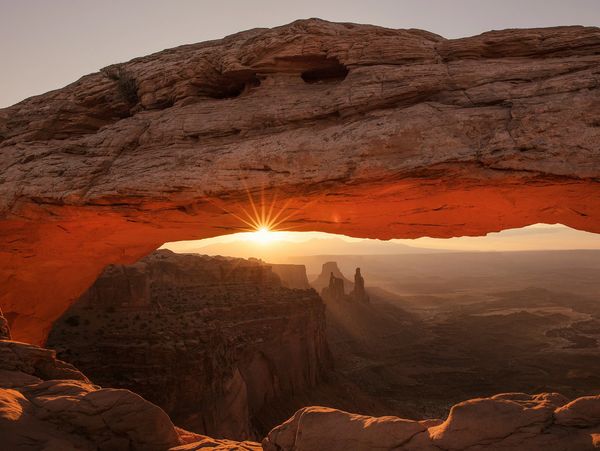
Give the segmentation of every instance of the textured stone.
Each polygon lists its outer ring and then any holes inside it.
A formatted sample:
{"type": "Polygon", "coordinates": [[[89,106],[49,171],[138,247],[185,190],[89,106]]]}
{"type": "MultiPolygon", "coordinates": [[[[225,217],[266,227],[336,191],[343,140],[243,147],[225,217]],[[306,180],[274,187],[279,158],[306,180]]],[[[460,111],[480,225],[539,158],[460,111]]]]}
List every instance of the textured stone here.
{"type": "Polygon", "coordinates": [[[557,424],[576,427],[592,427],[600,425],[600,395],[595,396],[588,396],[579,398],[571,402],[556,410],[555,415],[557,424]]]}
{"type": "Polygon", "coordinates": [[[339,24],[310,19],[271,29],[254,29],[218,40],[175,48],[120,64],[86,76],[68,86],[0,110],[0,301],[16,339],[43,342],[52,321],[91,284],[107,263],[132,263],[167,241],[215,236],[248,227],[238,218],[250,209],[247,190],[257,199],[262,191],[288,227],[383,239],[404,237],[474,235],[538,222],[559,223],[594,232],[600,231],[599,211],[600,141],[599,55],[600,31],[592,26],[495,31],[473,37],[449,40],[421,30],[395,30],[367,25],[339,24]]]}
{"type": "Polygon", "coordinates": [[[167,250],[158,250],[133,265],[110,265],[90,288],[54,325],[47,344],[57,350],[60,358],[70,361],[100,385],[130,389],[163,408],[177,425],[194,432],[229,439],[262,439],[268,431],[304,404],[294,403],[293,398],[309,392],[331,373],[332,364],[325,334],[325,307],[316,291],[284,288],[271,266],[256,260],[177,254],[167,250]]]}
{"type": "Polygon", "coordinates": [[[600,404],[600,397],[579,398],[562,406],[566,399],[555,393],[528,395],[520,393],[509,393],[487,398],[469,400],[454,406],[446,421],[430,420],[415,422],[394,417],[365,417],[327,408],[313,407],[302,409],[286,422],[272,430],[263,442],[264,451],[298,451],[305,450],[318,451],[345,450],[349,451],[386,450],[428,451],[443,450],[510,450],[515,449],[533,451],[580,451],[597,449],[600,426],[597,415],[600,404]]]}
{"type": "Polygon", "coordinates": [[[126,450],[137,450],[160,451],[183,443],[169,418],[161,409],[128,390],[104,389],[91,384],[82,374],[69,365],[56,359],[52,351],[17,342],[0,341],[0,442],[5,450],[64,450],[71,449],[111,451],[126,450]]]}
{"type": "Polygon", "coordinates": [[[324,407],[308,407],[298,411],[295,415],[286,422],[272,430],[263,442],[264,451],[282,451],[286,450],[305,451],[315,451],[319,450],[338,451],[380,449],[385,450],[397,449],[417,434],[426,430],[424,426],[415,421],[401,419],[396,417],[385,417],[377,418],[358,415],[324,407]]]}
{"type": "Polygon", "coordinates": [[[0,308],[0,339],[10,339],[10,331],[8,325],[8,323],[4,317],[2,313],[2,310],[0,308]]]}

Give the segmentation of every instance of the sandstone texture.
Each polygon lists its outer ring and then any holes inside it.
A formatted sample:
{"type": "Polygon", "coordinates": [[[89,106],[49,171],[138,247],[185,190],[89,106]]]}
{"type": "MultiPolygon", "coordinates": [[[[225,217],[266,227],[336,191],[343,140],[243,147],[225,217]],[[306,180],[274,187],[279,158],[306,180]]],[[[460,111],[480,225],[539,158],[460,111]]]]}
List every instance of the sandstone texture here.
{"type": "Polygon", "coordinates": [[[241,219],[249,210],[249,196],[272,203],[287,227],[377,238],[472,235],[539,222],[559,223],[594,232],[600,231],[599,211],[600,139],[600,29],[589,26],[495,31],[472,37],[449,40],[422,30],[400,30],[310,19],[271,29],[254,29],[209,42],[183,46],[105,68],[65,87],[0,110],[0,303],[11,324],[14,339],[43,343],[53,321],[84,292],[108,263],[132,263],[167,241],[215,236],[248,227],[241,219]]]}
{"type": "MultiPolygon", "coordinates": [[[[292,400],[326,380],[333,366],[325,334],[325,306],[315,290],[286,288],[270,266],[260,261],[173,253],[167,250],[158,250],[133,265],[110,265],[92,286],[54,325],[47,344],[58,351],[59,357],[73,363],[99,385],[130,389],[163,408],[177,425],[198,433],[233,439],[262,439],[270,429],[288,417],[303,404],[292,400]]],[[[300,265],[290,265],[295,276],[300,265]]]]}
{"type": "Polygon", "coordinates": [[[54,351],[13,341],[0,340],[0,442],[4,451],[38,450],[141,451],[289,451],[296,451],[445,450],[479,450],[580,451],[598,449],[600,445],[600,396],[589,396],[570,401],[555,392],[533,395],[510,393],[466,401],[453,407],[447,419],[414,421],[393,417],[369,417],[324,407],[306,407],[269,433],[262,444],[210,438],[175,427],[163,410],[128,390],[104,388],[94,385],[80,372],[72,366],[56,359],[54,351]]]}
{"type": "Polygon", "coordinates": [[[567,404],[567,399],[556,393],[529,395],[518,393],[509,393],[486,398],[474,399],[455,405],[445,421],[437,420],[412,421],[393,417],[368,417],[322,407],[308,407],[300,410],[286,422],[272,430],[263,442],[263,450],[268,451],[326,451],[410,450],[419,451],[460,450],[483,450],[578,451],[599,449],[600,420],[598,414],[600,407],[600,397],[584,397],[567,404]]]}
{"type": "Polygon", "coordinates": [[[21,343],[2,340],[0,346],[0,441],[2,449],[7,451],[44,450],[163,450],[182,443],[168,416],[159,408],[127,390],[104,389],[91,384],[89,380],[73,367],[55,358],[53,351],[21,343]]]}
{"type": "Polygon", "coordinates": [[[10,332],[7,321],[2,314],[1,308],[0,310],[0,339],[10,339],[10,332]]]}

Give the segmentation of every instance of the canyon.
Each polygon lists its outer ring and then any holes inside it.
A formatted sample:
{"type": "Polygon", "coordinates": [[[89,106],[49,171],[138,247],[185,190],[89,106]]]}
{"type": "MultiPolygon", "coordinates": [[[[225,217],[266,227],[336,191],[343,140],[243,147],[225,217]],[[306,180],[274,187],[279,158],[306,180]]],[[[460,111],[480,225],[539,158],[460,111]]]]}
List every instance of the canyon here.
{"type": "MultiPolygon", "coordinates": [[[[195,450],[475,449],[584,450],[600,447],[600,398],[596,394],[571,400],[552,391],[533,395],[515,392],[474,398],[451,406],[446,419],[403,419],[396,416],[364,416],[315,405],[301,409],[266,434],[266,419],[272,421],[284,413],[270,411],[269,400],[288,390],[316,385],[328,368],[326,346],[318,318],[324,307],[316,295],[294,289],[304,287],[305,279],[297,278],[286,288],[278,275],[296,269],[265,270],[254,262],[230,272],[251,308],[241,313],[218,304],[223,295],[202,298],[215,324],[187,336],[202,321],[175,303],[172,306],[188,323],[176,320],[152,300],[152,284],[176,286],[176,297],[167,288],[160,297],[171,302],[196,289],[176,272],[150,275],[163,262],[135,263],[167,241],[206,238],[245,230],[254,203],[270,204],[282,226],[379,239],[466,236],[536,223],[559,223],[600,234],[600,28],[581,26],[495,31],[452,40],[422,30],[393,30],[374,26],[305,19],[272,29],[253,29],[210,42],[182,46],[101,69],[65,87],[0,110],[0,304],[6,321],[0,321],[0,438],[12,449],[195,450]],[[207,401],[218,407],[212,412],[186,406],[173,420],[160,407],[126,389],[97,386],[95,378],[56,358],[46,344],[53,324],[83,295],[92,304],[98,293],[108,294],[104,313],[82,307],[77,316],[69,315],[59,327],[82,345],[70,356],[102,378],[127,380],[127,363],[155,368],[157,360],[171,362],[146,392],[168,409],[178,403],[207,401]],[[180,358],[194,352],[197,340],[212,352],[203,355],[220,378],[185,379],[199,399],[174,399],[165,383],[195,363],[180,358]],[[234,424],[231,434],[266,435],[262,443],[217,440],[178,428],[173,422],[218,432],[223,414],[234,424]],[[124,359],[115,369],[88,359],[84,351],[95,345],[76,330],[88,320],[100,349],[124,359]],[[157,332],[152,349],[134,345],[145,323],[157,332]],[[289,368],[288,354],[307,353],[311,367],[289,368]],[[293,292],[302,309],[267,293],[293,292]],[[112,310],[136,312],[127,322],[111,321],[112,310]],[[248,276],[268,294],[242,288],[248,276]],[[279,388],[269,382],[264,391],[254,391],[264,380],[283,378],[279,388]],[[234,347],[238,346],[252,357],[241,364],[234,347]],[[112,342],[101,337],[105,328],[121,338],[112,342]],[[276,333],[268,337],[261,330],[261,321],[276,333]],[[234,327],[227,328],[218,321],[222,314],[234,327]],[[280,339],[289,326],[296,334],[280,339]],[[254,341],[243,343],[239,339],[255,334],[254,341]]],[[[552,341],[590,335],[589,330],[556,327],[552,341]]],[[[230,268],[231,260],[206,264],[215,268],[230,268]]]]}
{"type": "MultiPolygon", "coordinates": [[[[167,250],[158,250],[133,265],[111,265],[53,327],[47,346],[57,350],[59,358],[74,364],[100,385],[130,389],[163,408],[178,425],[194,432],[233,439],[261,439],[271,428],[289,417],[305,400],[312,388],[325,381],[333,368],[325,334],[325,308],[319,296],[312,289],[286,289],[271,267],[259,261],[174,253],[167,250]]],[[[307,279],[303,266],[279,265],[292,284],[307,279]]]]}

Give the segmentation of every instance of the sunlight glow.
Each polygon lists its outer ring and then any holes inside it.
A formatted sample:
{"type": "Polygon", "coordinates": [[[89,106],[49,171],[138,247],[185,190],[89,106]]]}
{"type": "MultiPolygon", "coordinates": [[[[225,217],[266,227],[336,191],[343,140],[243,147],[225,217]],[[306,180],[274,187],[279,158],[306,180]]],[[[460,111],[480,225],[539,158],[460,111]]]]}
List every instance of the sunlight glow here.
{"type": "Polygon", "coordinates": [[[252,238],[254,240],[260,243],[265,244],[270,242],[276,239],[273,233],[266,227],[259,227],[255,232],[251,232],[252,238]]]}

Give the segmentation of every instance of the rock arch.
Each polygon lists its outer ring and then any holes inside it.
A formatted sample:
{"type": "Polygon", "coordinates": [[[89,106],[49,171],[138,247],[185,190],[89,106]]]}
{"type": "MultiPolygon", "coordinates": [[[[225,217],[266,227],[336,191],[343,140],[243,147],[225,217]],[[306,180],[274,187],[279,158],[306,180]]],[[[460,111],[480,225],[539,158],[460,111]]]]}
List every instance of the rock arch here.
{"type": "Polygon", "coordinates": [[[316,230],[385,239],[399,237],[475,235],[538,222],[559,223],[600,233],[600,29],[588,27],[496,31],[469,38],[449,40],[421,30],[395,30],[366,25],[342,24],[310,19],[271,29],[254,29],[218,40],[171,49],[102,70],[65,87],[0,110],[0,305],[12,325],[13,339],[42,343],[50,324],[94,279],[105,264],[132,262],[167,241],[207,237],[230,233],[242,225],[236,217],[248,203],[248,193],[274,200],[296,230],[316,230]]]}

